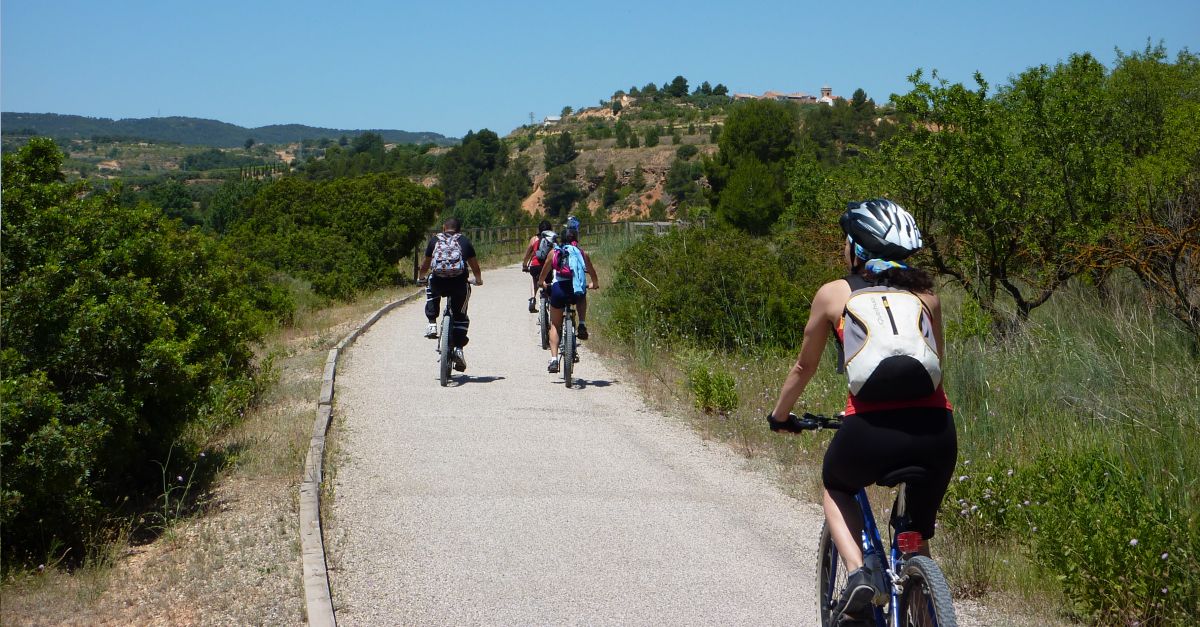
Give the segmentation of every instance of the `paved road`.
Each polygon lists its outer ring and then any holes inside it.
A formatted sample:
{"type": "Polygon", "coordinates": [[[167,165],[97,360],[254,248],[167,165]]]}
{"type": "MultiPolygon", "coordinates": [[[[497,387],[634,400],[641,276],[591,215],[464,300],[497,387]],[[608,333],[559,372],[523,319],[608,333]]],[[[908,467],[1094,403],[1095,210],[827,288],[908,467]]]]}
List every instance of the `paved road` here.
{"type": "Polygon", "coordinates": [[[567,390],[559,376],[545,372],[546,354],[537,343],[536,316],[526,311],[527,276],[512,267],[485,273],[485,285],[474,289],[469,306],[472,320],[467,372],[445,388],[439,387],[433,340],[423,339],[423,301],[397,308],[358,340],[338,369],[334,431],[339,442],[330,522],[332,583],[339,623],[346,625],[584,624],[589,625],[814,624],[814,548],[821,522],[819,507],[791,499],[720,444],[705,443],[684,424],[647,409],[628,380],[583,347],[576,373],[583,386],[567,390]]]}

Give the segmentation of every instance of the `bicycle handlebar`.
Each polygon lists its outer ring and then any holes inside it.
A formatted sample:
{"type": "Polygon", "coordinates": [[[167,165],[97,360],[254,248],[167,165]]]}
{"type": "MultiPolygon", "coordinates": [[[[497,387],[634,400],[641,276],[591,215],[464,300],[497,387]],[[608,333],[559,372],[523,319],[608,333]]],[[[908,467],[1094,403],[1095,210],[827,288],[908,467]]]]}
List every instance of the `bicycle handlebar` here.
{"type": "MultiPolygon", "coordinates": [[[[803,417],[797,419],[798,425],[804,430],[837,429],[841,427],[843,415],[828,416],[805,412],[803,417]]],[[[796,414],[789,414],[789,418],[794,418],[796,414]]]]}

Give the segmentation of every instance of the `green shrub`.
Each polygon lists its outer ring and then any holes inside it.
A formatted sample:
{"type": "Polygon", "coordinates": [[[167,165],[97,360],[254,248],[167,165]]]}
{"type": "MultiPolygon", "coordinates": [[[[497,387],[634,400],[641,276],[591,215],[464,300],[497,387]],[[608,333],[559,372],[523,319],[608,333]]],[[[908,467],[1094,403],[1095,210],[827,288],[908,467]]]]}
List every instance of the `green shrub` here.
{"type": "Polygon", "coordinates": [[[50,140],[34,139],[17,154],[3,156],[3,239],[0,346],[4,470],[0,487],[0,519],[5,557],[19,561],[38,558],[57,543],[78,549],[124,499],[144,497],[163,472],[153,462],[165,459],[189,425],[217,411],[233,411],[231,405],[249,401],[240,391],[251,376],[252,343],[261,337],[273,318],[287,317],[291,307],[285,292],[267,282],[266,272],[197,230],[185,230],[153,206],[121,207],[113,196],[60,182],[61,155],[50,140]]]}
{"type": "Polygon", "coordinates": [[[691,353],[685,359],[685,368],[687,376],[687,387],[692,394],[697,408],[706,413],[714,413],[728,415],[738,408],[739,402],[735,379],[732,375],[713,366],[711,360],[697,353],[691,353]]]}
{"type": "Polygon", "coordinates": [[[645,328],[658,337],[693,342],[699,346],[734,350],[773,346],[791,349],[799,347],[811,295],[828,276],[827,271],[817,270],[802,257],[797,246],[789,248],[788,257],[781,256],[782,247],[764,239],[754,237],[733,229],[698,226],[677,230],[663,236],[647,236],[622,253],[615,265],[612,289],[614,334],[625,341],[633,337],[635,329],[645,328]],[[785,271],[785,267],[798,269],[793,275],[785,271]]]}
{"type": "Polygon", "coordinates": [[[244,212],[230,229],[230,238],[234,245],[274,268],[310,282],[317,293],[330,298],[348,298],[359,291],[396,282],[402,274],[396,263],[423,242],[425,230],[443,204],[440,191],[425,188],[398,175],[385,173],[320,182],[286,178],[265,187],[245,204],[244,212]]]}
{"type": "Polygon", "coordinates": [[[1057,579],[1082,616],[1101,624],[1185,624],[1200,611],[1200,584],[1193,575],[1200,570],[1200,544],[1197,540],[1195,515],[1180,508],[1176,500],[1154,498],[1147,490],[1141,472],[1118,461],[1110,452],[1094,449],[1046,453],[1022,465],[989,460],[979,464],[961,466],[943,505],[942,525],[973,538],[1018,537],[1027,548],[1031,559],[1047,576],[1057,579]]]}

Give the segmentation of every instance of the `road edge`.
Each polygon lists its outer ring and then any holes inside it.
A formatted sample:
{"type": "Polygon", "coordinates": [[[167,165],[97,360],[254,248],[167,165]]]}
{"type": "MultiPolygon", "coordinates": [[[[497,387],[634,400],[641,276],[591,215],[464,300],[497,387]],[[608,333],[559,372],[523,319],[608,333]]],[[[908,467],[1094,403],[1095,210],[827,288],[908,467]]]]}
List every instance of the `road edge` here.
{"type": "Polygon", "coordinates": [[[392,310],[421,296],[424,291],[418,291],[381,307],[329,351],[324,369],[310,443],[299,488],[299,528],[305,597],[305,613],[308,624],[324,627],[336,627],[336,617],[332,601],[320,515],[320,489],[323,478],[323,459],[326,436],[333,414],[334,384],[337,362],[341,353],[380,319],[392,310]]]}

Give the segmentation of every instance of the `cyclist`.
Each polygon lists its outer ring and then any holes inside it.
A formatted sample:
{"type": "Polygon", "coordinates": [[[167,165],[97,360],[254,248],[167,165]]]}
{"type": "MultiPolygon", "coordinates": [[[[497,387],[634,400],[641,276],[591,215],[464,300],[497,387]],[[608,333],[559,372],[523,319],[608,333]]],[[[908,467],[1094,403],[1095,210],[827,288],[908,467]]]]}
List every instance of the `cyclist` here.
{"type": "Polygon", "coordinates": [[[468,281],[468,267],[474,275],[475,285],[482,286],[481,270],[472,244],[461,232],[461,222],[456,217],[444,220],[442,232],[431,237],[426,247],[424,259],[418,273],[426,278],[426,296],[425,314],[428,322],[424,337],[437,338],[437,318],[440,312],[440,299],[444,296],[450,298],[453,313],[451,345],[454,349],[453,354],[454,368],[458,371],[465,371],[466,365],[463,349],[469,341],[467,334],[470,322],[467,311],[470,289],[468,281]]]}
{"type": "Polygon", "coordinates": [[[586,313],[586,289],[598,289],[598,276],[589,255],[579,247],[578,234],[575,229],[567,228],[560,234],[560,245],[553,250],[542,268],[538,283],[546,283],[553,271],[553,281],[550,286],[550,295],[549,299],[551,328],[549,332],[551,359],[547,368],[547,372],[554,373],[559,371],[558,347],[565,307],[568,302],[575,304],[579,322],[578,331],[578,338],[585,341],[589,336],[585,325],[586,313]],[[577,248],[583,259],[588,279],[584,284],[583,294],[576,294],[574,287],[574,275],[561,272],[562,264],[568,263],[565,256],[571,254],[570,247],[577,248]]]}
{"type": "MultiPolygon", "coordinates": [[[[926,540],[934,536],[936,514],[951,478],[957,455],[957,441],[951,406],[940,383],[931,394],[908,400],[866,401],[850,393],[841,428],[831,440],[823,461],[824,509],[829,532],[850,575],[834,615],[851,619],[864,617],[874,597],[887,591],[879,589],[882,565],[865,565],[859,540],[864,523],[862,513],[854,497],[858,490],[879,480],[885,474],[910,465],[926,469],[927,479],[907,482],[907,503],[913,526],[926,540]]],[[[815,372],[830,331],[840,342],[844,336],[843,315],[853,290],[882,283],[914,293],[930,322],[934,350],[940,361],[944,351],[940,303],[929,274],[901,262],[922,247],[921,236],[911,215],[897,204],[882,198],[850,203],[839,220],[847,238],[843,254],[850,274],[820,287],[813,300],[798,359],[785,378],[777,403],[766,418],[772,431],[798,432],[798,426],[789,413],[815,372]]],[[[919,553],[928,556],[928,544],[923,542],[919,553]]]]}
{"type": "Polygon", "coordinates": [[[532,294],[528,302],[529,313],[537,313],[536,302],[538,294],[540,275],[545,256],[557,242],[559,235],[552,230],[551,223],[547,220],[542,220],[538,226],[538,232],[530,241],[522,263],[522,271],[530,273],[532,278],[532,294]]]}

